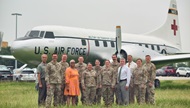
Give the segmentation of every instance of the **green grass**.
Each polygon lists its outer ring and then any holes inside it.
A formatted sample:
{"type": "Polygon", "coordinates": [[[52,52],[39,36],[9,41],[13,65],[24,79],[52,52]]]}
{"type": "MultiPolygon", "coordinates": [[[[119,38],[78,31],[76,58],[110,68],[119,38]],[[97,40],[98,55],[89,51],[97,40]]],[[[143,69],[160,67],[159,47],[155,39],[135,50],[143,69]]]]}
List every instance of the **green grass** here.
{"type": "Polygon", "coordinates": [[[37,108],[37,91],[35,91],[34,86],[36,84],[29,82],[31,83],[27,82],[1,82],[0,85],[0,108],[37,108]]]}
{"type": "MultiPolygon", "coordinates": [[[[143,105],[133,104],[128,106],[127,108],[173,108],[190,108],[190,81],[188,80],[185,80],[181,81],[161,81],[161,88],[156,89],[156,97],[155,95],[156,101],[156,105],[152,106],[153,105],[143,105]]],[[[33,82],[0,82],[0,108],[35,108],[39,107],[37,105],[38,92],[34,89],[35,83],[33,82]]],[[[113,107],[111,108],[126,108],[126,106],[122,106],[113,105],[113,107]]],[[[102,105],[96,106],[91,106],[91,108],[98,108],[103,107],[103,103],[102,101],[102,105]]],[[[84,106],[80,104],[76,107],[81,108],[89,108],[88,106],[84,106]]],[[[62,106],[63,108],[67,106],[62,106]]]]}

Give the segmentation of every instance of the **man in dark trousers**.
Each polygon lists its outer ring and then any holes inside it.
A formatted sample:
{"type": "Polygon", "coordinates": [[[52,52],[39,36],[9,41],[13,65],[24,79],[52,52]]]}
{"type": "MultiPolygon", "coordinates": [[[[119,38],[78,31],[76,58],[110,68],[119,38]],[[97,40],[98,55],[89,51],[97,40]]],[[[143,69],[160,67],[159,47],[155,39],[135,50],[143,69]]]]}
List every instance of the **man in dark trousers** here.
{"type": "Polygon", "coordinates": [[[44,54],[40,56],[42,57],[41,58],[42,62],[38,65],[37,70],[38,77],[39,91],[38,104],[39,106],[44,105],[45,105],[46,95],[47,92],[45,78],[45,72],[46,66],[47,56],[48,55],[44,54]]]}

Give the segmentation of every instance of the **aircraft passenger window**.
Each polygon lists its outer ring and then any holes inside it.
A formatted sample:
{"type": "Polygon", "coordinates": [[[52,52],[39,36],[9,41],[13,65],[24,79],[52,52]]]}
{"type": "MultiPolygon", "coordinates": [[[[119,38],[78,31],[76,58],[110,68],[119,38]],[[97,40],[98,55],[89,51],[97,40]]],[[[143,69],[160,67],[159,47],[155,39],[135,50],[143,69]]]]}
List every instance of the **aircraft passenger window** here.
{"type": "Polygon", "coordinates": [[[83,46],[86,46],[86,40],[82,39],[81,41],[83,46]]]}
{"type": "Polygon", "coordinates": [[[46,32],[45,37],[46,38],[55,38],[53,32],[46,32]]]}
{"type": "Polygon", "coordinates": [[[103,42],[104,47],[107,47],[107,43],[108,42],[104,41],[103,42]]]}
{"type": "Polygon", "coordinates": [[[41,31],[40,33],[40,37],[43,37],[44,35],[44,31],[41,31]]]}
{"type": "Polygon", "coordinates": [[[142,46],[142,44],[139,44],[139,46],[142,46]]]}
{"type": "Polygon", "coordinates": [[[113,41],[109,42],[111,43],[111,47],[115,47],[115,45],[113,41]]]}
{"type": "Polygon", "coordinates": [[[161,46],[157,45],[157,50],[160,51],[160,47],[161,46]]]}
{"type": "Polygon", "coordinates": [[[95,46],[99,46],[99,41],[97,40],[95,40],[95,46]]]}
{"type": "Polygon", "coordinates": [[[29,37],[38,37],[40,32],[41,31],[31,31],[29,35],[29,37]]]}
{"type": "Polygon", "coordinates": [[[154,45],[151,45],[152,50],[154,50],[154,45]]]}
{"type": "Polygon", "coordinates": [[[149,48],[147,44],[144,45],[146,46],[144,47],[149,48]]]}

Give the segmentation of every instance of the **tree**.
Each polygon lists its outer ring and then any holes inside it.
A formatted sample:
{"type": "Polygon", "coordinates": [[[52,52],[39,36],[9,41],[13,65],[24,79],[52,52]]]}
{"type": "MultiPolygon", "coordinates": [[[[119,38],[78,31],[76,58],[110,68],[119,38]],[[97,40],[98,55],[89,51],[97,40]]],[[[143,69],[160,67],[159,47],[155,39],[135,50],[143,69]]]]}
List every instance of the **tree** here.
{"type": "Polygon", "coordinates": [[[177,67],[187,67],[187,65],[183,63],[179,63],[178,62],[177,67]]]}
{"type": "Polygon", "coordinates": [[[188,62],[188,67],[190,67],[190,62],[188,62]]]}

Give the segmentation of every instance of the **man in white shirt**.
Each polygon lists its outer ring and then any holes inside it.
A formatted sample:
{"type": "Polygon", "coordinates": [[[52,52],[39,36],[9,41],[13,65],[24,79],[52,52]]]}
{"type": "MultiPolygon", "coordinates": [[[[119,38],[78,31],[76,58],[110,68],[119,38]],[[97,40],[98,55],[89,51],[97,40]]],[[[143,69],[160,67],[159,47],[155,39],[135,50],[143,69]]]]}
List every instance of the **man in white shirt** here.
{"type": "MultiPolygon", "coordinates": [[[[134,103],[134,88],[133,84],[134,86],[133,76],[131,76],[131,79],[129,87],[129,101],[130,105],[132,103],[134,103]]],[[[131,75],[132,75],[134,70],[137,66],[137,65],[133,60],[133,59],[132,55],[128,55],[127,57],[128,63],[126,65],[129,69],[130,67],[131,75]]]]}
{"type": "Polygon", "coordinates": [[[129,101],[129,87],[131,76],[131,74],[130,69],[124,64],[126,63],[124,58],[121,58],[120,61],[120,67],[118,69],[117,83],[117,87],[118,103],[120,105],[128,105],[129,101]]]}

